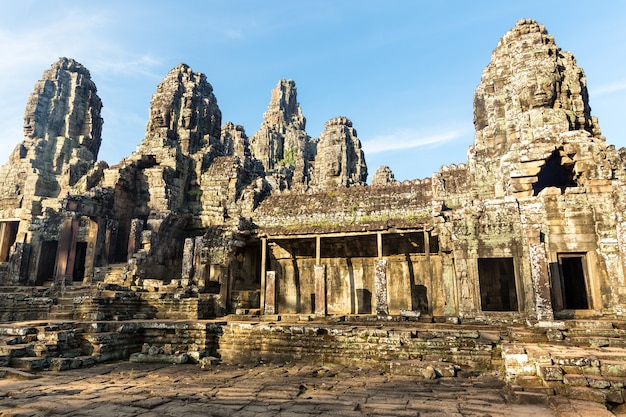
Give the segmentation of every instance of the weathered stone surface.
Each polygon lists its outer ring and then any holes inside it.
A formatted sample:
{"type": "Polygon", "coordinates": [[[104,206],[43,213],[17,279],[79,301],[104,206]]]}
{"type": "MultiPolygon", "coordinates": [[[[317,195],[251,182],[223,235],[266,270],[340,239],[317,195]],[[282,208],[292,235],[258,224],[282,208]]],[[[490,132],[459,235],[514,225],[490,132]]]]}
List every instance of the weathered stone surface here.
{"type": "Polygon", "coordinates": [[[352,122],[346,117],[336,117],[325,123],[325,130],[320,134],[312,184],[323,189],[329,189],[354,185],[364,185],[367,178],[367,168],[360,141],[357,137],[356,131],[352,126],[352,122]]]}
{"type": "Polygon", "coordinates": [[[261,162],[269,177],[272,188],[278,191],[296,185],[309,183],[310,177],[310,166],[316,152],[315,143],[305,132],[306,120],[297,101],[297,91],[294,80],[281,79],[272,92],[269,106],[264,115],[261,127],[250,139],[252,155],[261,162]]]}
{"type": "Polygon", "coordinates": [[[395,178],[393,173],[391,169],[387,166],[381,166],[375,172],[371,182],[371,186],[383,186],[395,182],[395,178]]]}
{"type": "Polygon", "coordinates": [[[220,138],[221,114],[212,87],[208,82],[204,74],[195,72],[187,65],[181,63],[169,72],[159,85],[156,92],[152,97],[150,105],[150,116],[146,130],[146,139],[143,144],[144,147],[156,149],[160,146],[167,146],[178,149],[184,154],[193,154],[212,144],[220,138]]]}
{"type": "MultiPolygon", "coordinates": [[[[63,196],[88,171],[96,160],[101,143],[102,119],[100,115],[102,104],[88,70],[74,59],[60,58],[43,75],[41,80],[36,83],[33,93],[28,98],[24,116],[24,140],[15,148],[8,161],[0,170],[0,194],[2,198],[0,204],[0,217],[16,217],[17,209],[24,208],[26,213],[30,213],[37,198],[63,196]]],[[[36,208],[32,214],[36,214],[36,208]]]]}
{"type": "Polygon", "coordinates": [[[318,140],[308,137],[293,81],[279,81],[259,131],[248,139],[244,127],[228,122],[221,127],[221,114],[207,77],[181,64],[168,73],[152,97],[146,136],[135,152],[114,166],[94,162],[100,138],[99,99],[85,69],[71,60],[60,60],[36,87],[27,107],[24,140],[0,173],[0,319],[99,320],[80,329],[38,328],[1,348],[0,363],[35,368],[49,365],[60,370],[126,357],[136,351],[156,355],[186,352],[193,363],[212,355],[233,361],[302,360],[374,365],[400,373],[403,361],[413,361],[406,372],[451,377],[462,364],[463,371],[505,369],[507,379],[523,389],[527,399],[556,394],[618,403],[623,388],[626,330],[620,320],[626,312],[626,184],[626,151],[608,146],[590,110],[584,74],[570,54],[560,50],[541,25],[525,18],[502,37],[475,93],[475,139],[466,163],[445,165],[429,179],[396,182],[388,167],[381,167],[366,187],[367,168],[356,131],[347,117],[331,118],[318,140]],[[198,320],[233,315],[261,316],[257,322],[221,325],[198,320]],[[326,322],[326,326],[306,326],[292,321],[326,322]],[[102,320],[129,321],[112,327],[102,320]],[[374,322],[363,329],[350,321],[374,322]]]}

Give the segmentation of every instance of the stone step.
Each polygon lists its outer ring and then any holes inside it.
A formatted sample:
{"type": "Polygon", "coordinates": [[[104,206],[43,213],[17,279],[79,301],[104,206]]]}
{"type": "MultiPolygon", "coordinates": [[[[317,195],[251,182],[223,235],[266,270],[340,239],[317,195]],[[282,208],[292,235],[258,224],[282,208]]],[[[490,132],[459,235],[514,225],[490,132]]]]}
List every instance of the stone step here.
{"type": "Polygon", "coordinates": [[[23,343],[23,340],[22,336],[16,335],[13,335],[9,336],[0,336],[0,345],[13,345],[23,343]]]}
{"type": "Polygon", "coordinates": [[[59,311],[52,311],[48,314],[48,318],[54,320],[62,320],[73,319],[75,314],[71,311],[67,311],[61,310],[59,311]]]}
{"type": "Polygon", "coordinates": [[[15,344],[13,345],[0,345],[0,355],[5,355],[11,358],[31,356],[34,356],[34,344],[15,344]]]}
{"type": "Polygon", "coordinates": [[[15,369],[7,367],[8,365],[0,365],[0,379],[23,380],[29,380],[39,378],[39,376],[34,374],[15,369]]]}
{"type": "Polygon", "coordinates": [[[49,366],[50,370],[57,371],[62,371],[70,369],[74,369],[87,367],[95,365],[98,361],[96,357],[92,356],[74,356],[76,357],[51,358],[49,366]]]}
{"type": "Polygon", "coordinates": [[[10,335],[23,336],[31,334],[37,334],[37,329],[33,326],[28,325],[10,324],[0,325],[0,335],[10,335]]]}
{"type": "Polygon", "coordinates": [[[587,330],[611,330],[615,328],[614,323],[608,320],[566,320],[565,323],[566,328],[570,330],[586,329],[587,330]]]}
{"type": "Polygon", "coordinates": [[[17,357],[15,358],[11,358],[10,362],[10,366],[14,368],[20,369],[31,370],[43,370],[49,368],[50,358],[46,357],[17,357]]]}

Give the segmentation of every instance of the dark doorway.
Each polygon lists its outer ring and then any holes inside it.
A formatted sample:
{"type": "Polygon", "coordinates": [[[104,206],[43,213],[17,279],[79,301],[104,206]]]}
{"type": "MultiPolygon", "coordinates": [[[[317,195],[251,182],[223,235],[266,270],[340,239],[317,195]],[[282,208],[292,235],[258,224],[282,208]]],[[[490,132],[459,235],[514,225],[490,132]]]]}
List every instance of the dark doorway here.
{"type": "Polygon", "coordinates": [[[56,263],[58,242],[56,241],[43,241],[41,245],[38,263],[36,279],[36,285],[43,285],[44,282],[53,280],[56,263]]]}
{"type": "Polygon", "coordinates": [[[356,289],[356,293],[358,306],[358,314],[372,314],[372,294],[369,290],[365,289],[356,289]]]}
{"type": "Polygon", "coordinates": [[[74,267],[72,277],[74,282],[82,282],[84,278],[85,268],[85,264],[87,249],[87,242],[77,242],[76,247],[76,251],[74,267]]]}
{"type": "Polygon", "coordinates": [[[515,280],[514,264],[512,258],[479,258],[478,263],[479,280],[481,300],[481,307],[483,311],[518,311],[518,304],[515,280]]]}
{"type": "Polygon", "coordinates": [[[587,280],[585,257],[583,254],[558,254],[559,272],[559,282],[560,286],[554,286],[553,289],[559,291],[555,296],[556,300],[555,305],[567,310],[588,309],[590,308],[589,302],[587,280]]]}

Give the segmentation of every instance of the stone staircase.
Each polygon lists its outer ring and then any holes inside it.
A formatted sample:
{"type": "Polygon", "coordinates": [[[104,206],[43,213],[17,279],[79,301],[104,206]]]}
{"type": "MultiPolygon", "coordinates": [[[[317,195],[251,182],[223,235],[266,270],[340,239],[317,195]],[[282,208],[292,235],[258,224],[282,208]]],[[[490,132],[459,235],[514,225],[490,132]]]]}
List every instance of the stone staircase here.
{"type": "Polygon", "coordinates": [[[127,263],[117,263],[115,264],[111,264],[104,266],[96,267],[94,270],[93,282],[102,282],[124,286],[128,285],[127,272],[127,263]]]}
{"type": "Polygon", "coordinates": [[[563,322],[556,322],[554,326],[545,329],[545,341],[513,340],[503,341],[502,354],[504,362],[504,375],[512,390],[517,396],[543,396],[558,395],[578,400],[593,401],[616,406],[624,404],[624,390],[626,386],[626,329],[623,322],[604,320],[571,320],[563,322]]]}
{"type": "Polygon", "coordinates": [[[53,300],[50,296],[50,289],[45,287],[4,286],[0,287],[0,322],[4,322],[20,320],[33,320],[45,318],[53,305],[53,300]]]}
{"type": "Polygon", "coordinates": [[[120,323],[92,323],[64,321],[38,321],[34,322],[9,323],[0,324],[0,367],[8,367],[30,371],[53,370],[57,371],[83,367],[110,360],[126,358],[141,347],[141,333],[137,326],[120,325],[120,323]]]}

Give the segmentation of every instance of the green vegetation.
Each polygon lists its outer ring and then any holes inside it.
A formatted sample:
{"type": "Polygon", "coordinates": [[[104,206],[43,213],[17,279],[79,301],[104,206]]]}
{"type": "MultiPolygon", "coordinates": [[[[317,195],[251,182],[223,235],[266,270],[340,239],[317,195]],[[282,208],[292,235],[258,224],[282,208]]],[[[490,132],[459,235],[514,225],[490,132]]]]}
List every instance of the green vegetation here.
{"type": "Polygon", "coordinates": [[[187,195],[190,197],[197,197],[201,196],[203,192],[201,189],[197,188],[190,190],[187,191],[187,195]]]}
{"type": "Polygon", "coordinates": [[[285,165],[290,165],[295,166],[296,164],[296,159],[298,152],[297,146],[288,150],[285,150],[283,154],[283,159],[280,160],[279,163],[285,165]]]}

